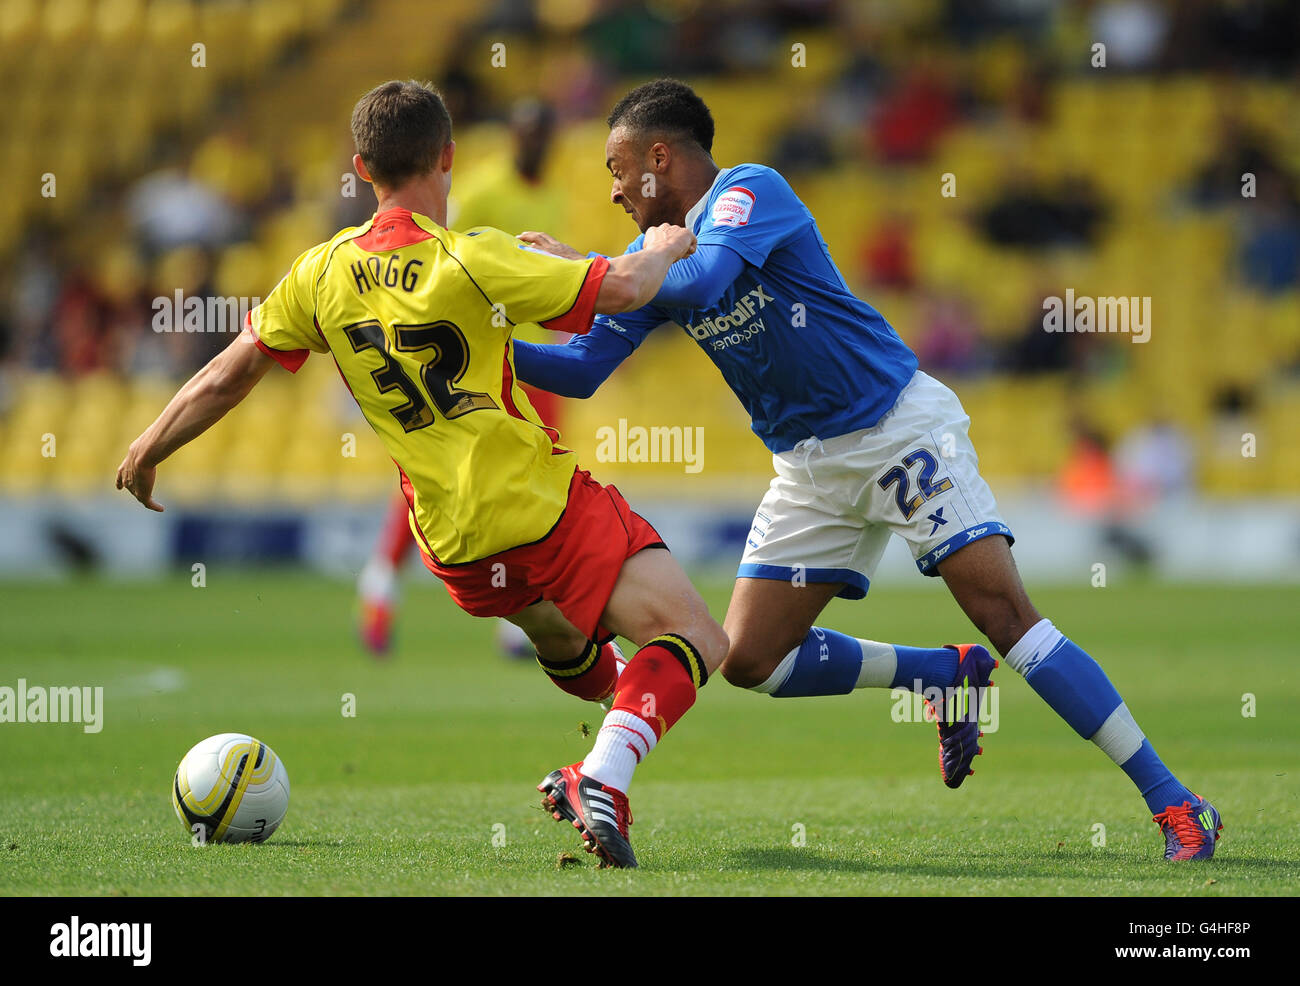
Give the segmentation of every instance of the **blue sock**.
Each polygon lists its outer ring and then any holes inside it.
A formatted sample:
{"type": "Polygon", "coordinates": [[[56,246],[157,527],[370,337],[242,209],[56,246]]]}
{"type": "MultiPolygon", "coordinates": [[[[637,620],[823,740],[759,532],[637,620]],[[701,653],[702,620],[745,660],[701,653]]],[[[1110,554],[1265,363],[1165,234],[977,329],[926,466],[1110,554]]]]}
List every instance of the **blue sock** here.
{"type": "Polygon", "coordinates": [[[1185,800],[1196,802],[1196,797],[1178,781],[1158,757],[1099,664],[1045,619],[1029,630],[1006,655],[1008,665],[1024,675],[1031,688],[1082,737],[1096,743],[1134,782],[1154,814],[1185,800]]]}
{"type": "Polygon", "coordinates": [[[1139,789],[1151,813],[1155,815],[1174,805],[1180,805],[1185,801],[1195,804],[1197,800],[1196,796],[1181,784],[1161,761],[1149,740],[1144,738],[1138,751],[1122,764],[1121,768],[1139,789]]]}
{"type": "Polygon", "coordinates": [[[928,649],[894,645],[893,649],[897,656],[897,669],[890,687],[914,691],[919,693],[931,688],[946,689],[953,685],[957,669],[959,656],[956,650],[951,648],[928,649]]]}
{"type": "Polygon", "coordinates": [[[836,631],[813,627],[800,646],[787,675],[770,693],[775,697],[797,697],[847,694],[856,688],[864,657],[862,648],[858,640],[836,631]]]}
{"type": "Polygon", "coordinates": [[[958,662],[957,651],[947,648],[928,649],[899,646],[857,639],[833,630],[813,627],[797,650],[783,660],[769,680],[758,688],[777,697],[798,697],[846,694],[861,686],[889,687],[917,690],[916,681],[921,681],[920,690],[934,687],[946,688],[952,685],[958,662]]]}

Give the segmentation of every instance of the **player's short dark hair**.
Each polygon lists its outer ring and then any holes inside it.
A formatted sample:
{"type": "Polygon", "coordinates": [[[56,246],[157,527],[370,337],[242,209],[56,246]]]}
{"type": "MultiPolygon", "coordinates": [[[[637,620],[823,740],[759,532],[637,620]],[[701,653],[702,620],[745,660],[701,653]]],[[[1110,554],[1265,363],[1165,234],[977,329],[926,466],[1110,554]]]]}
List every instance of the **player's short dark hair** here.
{"type": "Polygon", "coordinates": [[[391,188],[433,169],[451,137],[451,119],[440,95],[432,85],[413,81],[389,81],[369,91],[356,103],[351,118],[351,129],[356,148],[375,183],[391,188]]]}
{"type": "Polygon", "coordinates": [[[706,152],[711,152],[714,136],[714,120],[705,102],[686,84],[674,79],[660,79],[633,89],[618,102],[610,113],[607,122],[611,129],[622,126],[639,135],[693,140],[706,152]]]}

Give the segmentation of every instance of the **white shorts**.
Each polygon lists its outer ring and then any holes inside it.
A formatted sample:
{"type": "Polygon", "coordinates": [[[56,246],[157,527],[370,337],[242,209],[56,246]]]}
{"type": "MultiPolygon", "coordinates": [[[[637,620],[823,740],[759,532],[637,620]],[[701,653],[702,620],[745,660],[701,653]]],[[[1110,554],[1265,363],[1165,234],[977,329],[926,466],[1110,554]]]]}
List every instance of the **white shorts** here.
{"type": "Polygon", "coordinates": [[[823,440],[807,438],[789,452],[773,455],[776,475],[756,512],[737,576],[799,582],[845,582],[841,597],[860,600],[865,594],[892,532],[906,539],[922,575],[936,575],[939,561],[962,546],[994,534],[1014,538],[999,515],[993,495],[978,471],[978,460],[967,431],[970,421],[953,390],[919,370],[904,388],[893,408],[874,427],[823,440]]]}

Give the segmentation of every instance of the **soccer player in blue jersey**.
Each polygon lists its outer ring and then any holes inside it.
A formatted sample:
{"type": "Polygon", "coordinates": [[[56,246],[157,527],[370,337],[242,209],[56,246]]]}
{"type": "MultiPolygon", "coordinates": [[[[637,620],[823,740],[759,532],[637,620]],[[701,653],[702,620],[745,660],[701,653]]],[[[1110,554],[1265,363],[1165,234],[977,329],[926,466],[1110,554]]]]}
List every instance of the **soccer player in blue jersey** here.
{"type": "MultiPolygon", "coordinates": [[[[863,598],[891,533],[905,538],[922,574],[941,577],[968,617],[1039,696],[1080,735],[1098,745],[1136,784],[1165,836],[1167,859],[1209,858],[1222,825],[1216,808],[1183,785],[1162,762],[1100,665],[1032,606],[1009,551],[1014,539],[980,473],[964,410],[953,391],[918,369],[917,359],[881,314],[852,294],[826,248],[812,215],[777,171],[753,163],[720,169],[710,155],[715,126],[707,106],[687,85],[663,79],[632,90],[612,109],[605,161],[613,179],[611,198],[644,230],[661,223],[683,225],[697,234],[697,252],[673,264],[660,292],[641,310],[598,319],[590,332],[565,345],[514,344],[520,379],[564,396],[587,397],[655,329],[672,323],[685,329],[706,352],[752,417],[752,428],[772,452],[776,475],[755,514],[724,625],[732,646],[721,669],[728,682],[777,697],[844,694],[861,687],[908,688],[936,698],[942,778],[949,787],[961,785],[979,751],[978,698],[997,662],[981,645],[914,647],[857,639],[813,623],[832,597],[863,598]],[[955,706],[972,690],[977,702],[960,710],[955,706]]],[[[544,233],[523,233],[534,247],[573,258],[581,254],[544,233]]],[[[639,235],[626,251],[642,249],[639,235]]]]}

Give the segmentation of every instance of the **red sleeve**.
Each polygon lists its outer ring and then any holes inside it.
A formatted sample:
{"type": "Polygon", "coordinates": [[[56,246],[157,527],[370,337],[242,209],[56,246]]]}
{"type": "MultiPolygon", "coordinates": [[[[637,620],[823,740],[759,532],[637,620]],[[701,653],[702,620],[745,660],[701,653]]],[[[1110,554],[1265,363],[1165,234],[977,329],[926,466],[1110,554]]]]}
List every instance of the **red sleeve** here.
{"type": "Polygon", "coordinates": [[[545,328],[557,331],[582,335],[587,333],[591,327],[595,313],[595,302],[600,286],[609,267],[609,260],[601,255],[593,259],[576,299],[570,309],[563,314],[541,323],[545,328]]]}
{"type": "Polygon", "coordinates": [[[273,359],[291,373],[295,373],[302,367],[309,355],[309,350],[301,349],[289,351],[277,350],[266,345],[258,336],[252,324],[251,316],[252,312],[250,311],[246,314],[245,323],[245,330],[249,333],[258,349],[273,359]]]}

